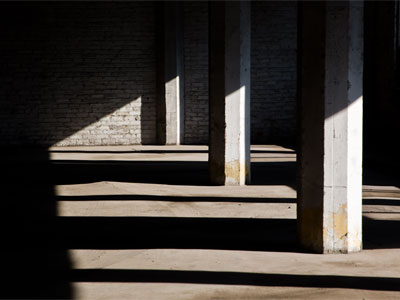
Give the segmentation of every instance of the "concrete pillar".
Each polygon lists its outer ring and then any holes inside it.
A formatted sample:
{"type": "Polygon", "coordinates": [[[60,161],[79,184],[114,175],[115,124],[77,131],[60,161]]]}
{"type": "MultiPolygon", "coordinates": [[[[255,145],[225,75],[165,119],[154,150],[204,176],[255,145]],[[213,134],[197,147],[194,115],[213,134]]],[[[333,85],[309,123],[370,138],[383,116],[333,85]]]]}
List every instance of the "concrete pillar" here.
{"type": "Polygon", "coordinates": [[[299,140],[300,149],[298,157],[298,229],[299,241],[305,249],[321,253],[355,252],[361,250],[362,244],[362,105],[363,92],[362,85],[363,61],[363,1],[331,1],[319,2],[305,1],[299,7],[299,112],[299,140]]]}
{"type": "Polygon", "coordinates": [[[251,23],[250,14],[250,1],[236,2],[210,2],[210,34],[209,45],[210,49],[209,60],[209,111],[210,115],[209,128],[210,132],[209,139],[209,168],[211,182],[219,185],[243,185],[250,182],[250,27],[251,23]]]}
{"type": "Polygon", "coordinates": [[[183,3],[172,1],[158,4],[159,11],[157,16],[158,28],[158,61],[157,65],[158,73],[157,96],[158,100],[157,107],[157,139],[159,144],[179,145],[183,142],[184,100],[184,67],[183,44],[183,3]]]}

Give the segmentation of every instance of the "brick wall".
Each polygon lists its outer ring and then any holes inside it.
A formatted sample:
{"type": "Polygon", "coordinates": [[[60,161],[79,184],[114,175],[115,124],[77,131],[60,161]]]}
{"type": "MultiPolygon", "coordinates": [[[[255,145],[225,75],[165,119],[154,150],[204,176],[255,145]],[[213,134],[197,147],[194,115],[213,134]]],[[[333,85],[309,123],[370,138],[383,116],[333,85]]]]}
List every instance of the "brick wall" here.
{"type": "Polygon", "coordinates": [[[253,143],[294,142],[296,131],[296,92],[297,40],[297,7],[295,2],[284,1],[274,2],[270,1],[260,2],[252,2],[252,13],[251,86],[251,139],[253,143]]]}
{"type": "MultiPolygon", "coordinates": [[[[251,137],[252,143],[295,142],[296,116],[296,102],[297,10],[296,2],[285,2],[257,1],[252,3],[251,70],[251,137]]],[[[185,127],[185,143],[207,143],[208,139],[208,50],[207,3],[201,2],[185,3],[185,127]]]]}
{"type": "MultiPolygon", "coordinates": [[[[156,143],[155,81],[156,77],[154,2],[86,2],[40,3],[1,3],[0,16],[0,81],[0,144],[87,145],[156,143]]],[[[252,1],[252,62],[251,109],[252,143],[267,143],[294,140],[296,124],[295,119],[296,72],[296,3],[284,2],[252,1]]],[[[184,2],[185,103],[184,144],[206,144],[208,139],[208,7],[207,2],[184,2]]]]}
{"type": "Polygon", "coordinates": [[[204,144],[208,143],[208,2],[185,2],[184,7],[184,53],[185,57],[184,61],[185,65],[185,110],[184,133],[184,144],[204,144]]]}
{"type": "Polygon", "coordinates": [[[97,145],[155,143],[155,97],[154,8],[152,3],[143,2],[133,3],[74,2],[52,3],[2,3],[0,11],[0,40],[1,58],[0,79],[2,83],[0,87],[0,144],[80,145],[97,145]]]}

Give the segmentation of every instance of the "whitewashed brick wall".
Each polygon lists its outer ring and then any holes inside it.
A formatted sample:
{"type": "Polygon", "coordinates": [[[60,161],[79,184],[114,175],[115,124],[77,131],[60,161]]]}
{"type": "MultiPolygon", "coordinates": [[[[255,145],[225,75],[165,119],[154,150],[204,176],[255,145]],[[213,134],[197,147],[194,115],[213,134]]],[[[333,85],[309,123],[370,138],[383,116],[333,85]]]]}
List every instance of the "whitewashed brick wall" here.
{"type": "Polygon", "coordinates": [[[252,5],[252,41],[251,56],[251,139],[253,143],[295,142],[296,128],[296,99],[297,79],[296,75],[297,61],[297,6],[295,2],[285,1],[254,1],[252,5]]]}
{"type": "MultiPolygon", "coordinates": [[[[75,2],[9,3],[0,10],[0,48],[2,54],[0,60],[0,144],[77,145],[112,145],[150,143],[156,143],[156,123],[155,87],[156,71],[154,2],[75,2]]],[[[297,10],[295,2],[279,1],[254,1],[252,5],[252,26],[251,121],[252,143],[270,143],[295,139],[296,86],[297,10]]],[[[207,144],[208,138],[208,2],[184,2],[185,107],[184,144],[207,144]]]]}
{"type": "Polygon", "coordinates": [[[197,1],[199,2],[184,2],[184,11],[185,15],[184,20],[184,28],[185,82],[185,110],[184,133],[184,144],[208,144],[208,2],[197,1]]]}
{"type": "MultiPolygon", "coordinates": [[[[295,142],[296,118],[296,101],[297,13],[297,7],[295,2],[281,1],[252,1],[251,72],[251,137],[252,143],[295,142]]],[[[188,144],[197,143],[208,143],[208,26],[207,21],[208,11],[206,2],[185,3],[185,138],[184,142],[188,144]]]]}
{"type": "Polygon", "coordinates": [[[0,129],[0,144],[9,144],[74,145],[105,145],[151,143],[155,143],[155,61],[154,10],[153,3],[143,2],[116,3],[96,2],[75,2],[53,3],[18,3],[8,5],[0,14],[7,26],[0,29],[0,48],[2,52],[0,75],[1,82],[0,93],[0,114],[1,124],[7,124],[0,129]]]}

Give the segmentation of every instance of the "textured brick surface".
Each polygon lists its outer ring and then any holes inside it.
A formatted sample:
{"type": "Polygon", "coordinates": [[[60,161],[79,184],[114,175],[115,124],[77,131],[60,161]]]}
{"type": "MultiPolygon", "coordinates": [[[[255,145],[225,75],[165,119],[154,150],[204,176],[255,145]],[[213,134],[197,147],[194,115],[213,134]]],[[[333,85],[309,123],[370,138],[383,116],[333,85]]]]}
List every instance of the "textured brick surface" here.
{"type": "Polygon", "coordinates": [[[208,143],[208,2],[186,2],[184,8],[185,15],[184,24],[184,35],[185,75],[185,103],[184,144],[204,144],[208,143]]]}
{"type": "MultiPolygon", "coordinates": [[[[297,8],[295,2],[283,2],[257,1],[252,3],[252,31],[251,41],[252,45],[251,58],[251,143],[293,142],[295,138],[296,120],[296,90],[297,24],[297,8]]],[[[207,143],[208,137],[208,71],[207,4],[201,2],[185,4],[185,115],[185,143],[207,143]]]]}
{"type": "Polygon", "coordinates": [[[2,83],[0,89],[0,140],[2,144],[85,145],[135,144],[143,142],[155,142],[155,66],[154,43],[154,16],[152,3],[143,2],[137,3],[84,3],[66,2],[64,3],[25,3],[3,4],[1,11],[0,46],[2,50],[0,77],[2,83]]]}
{"type": "MultiPolygon", "coordinates": [[[[0,16],[0,81],[0,144],[85,145],[105,145],[155,143],[156,127],[155,82],[156,75],[154,2],[102,2],[24,3],[1,3],[0,16]]],[[[257,1],[252,3],[252,30],[251,119],[252,143],[268,143],[279,141],[294,140],[295,133],[296,63],[296,4],[292,2],[281,2],[257,1]]],[[[208,140],[208,6],[206,2],[184,2],[185,103],[184,144],[205,144],[208,140]]]]}
{"type": "Polygon", "coordinates": [[[297,7],[295,2],[284,1],[274,2],[270,1],[260,2],[252,2],[252,40],[251,91],[251,137],[252,143],[291,142],[295,141],[296,119],[296,89],[297,43],[297,7]]]}

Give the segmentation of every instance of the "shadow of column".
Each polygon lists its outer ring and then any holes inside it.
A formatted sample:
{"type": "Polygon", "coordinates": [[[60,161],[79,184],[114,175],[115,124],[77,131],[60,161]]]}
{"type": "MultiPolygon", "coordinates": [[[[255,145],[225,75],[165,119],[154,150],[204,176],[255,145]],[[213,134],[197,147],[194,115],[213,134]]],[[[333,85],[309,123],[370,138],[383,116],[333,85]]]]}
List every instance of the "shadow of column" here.
{"type": "Polygon", "coordinates": [[[4,177],[0,184],[2,195],[2,208],[3,214],[1,219],[2,231],[2,239],[0,253],[3,261],[2,266],[2,287],[0,293],[0,298],[19,299],[71,299],[73,295],[73,290],[67,278],[67,273],[72,267],[68,254],[67,249],[58,246],[56,239],[58,235],[56,227],[56,204],[55,193],[52,179],[54,175],[47,151],[42,149],[3,148],[1,152],[1,167],[4,177]]]}

